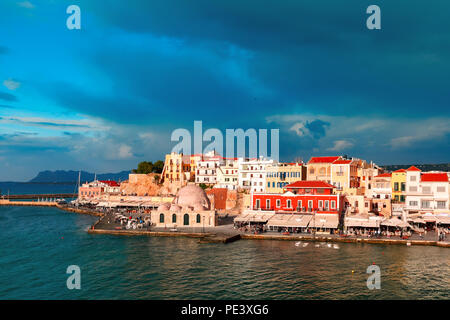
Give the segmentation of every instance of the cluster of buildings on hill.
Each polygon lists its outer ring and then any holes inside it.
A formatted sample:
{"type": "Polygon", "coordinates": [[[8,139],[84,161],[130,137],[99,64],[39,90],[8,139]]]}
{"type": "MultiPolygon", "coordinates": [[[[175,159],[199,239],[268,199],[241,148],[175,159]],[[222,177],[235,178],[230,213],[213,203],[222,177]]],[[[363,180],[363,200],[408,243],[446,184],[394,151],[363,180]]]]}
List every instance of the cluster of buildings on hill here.
{"type": "MultiPolygon", "coordinates": [[[[340,156],[312,157],[308,162],[280,163],[270,159],[260,158],[249,159],[243,158],[224,158],[213,151],[205,154],[185,155],[176,153],[166,154],[164,168],[158,182],[168,190],[176,190],[166,196],[163,202],[168,202],[163,207],[153,195],[140,195],[135,201],[141,206],[146,203],[153,209],[159,208],[162,213],[172,210],[184,210],[176,205],[171,206],[167,204],[176,201],[176,192],[186,186],[195,185],[208,188],[207,192],[211,210],[226,210],[238,205],[237,200],[241,199],[238,221],[243,224],[252,222],[265,224],[270,228],[311,228],[311,222],[313,227],[332,233],[339,226],[357,228],[378,228],[384,223],[389,226],[399,226],[399,220],[408,225],[434,223],[450,223],[449,211],[449,172],[423,172],[414,166],[388,173],[374,163],[359,159],[340,156]],[[144,196],[152,197],[151,201],[144,196]]],[[[79,195],[80,199],[90,199],[106,195],[121,194],[125,199],[125,203],[130,203],[130,195],[126,195],[116,182],[108,181],[94,181],[80,186],[79,195]]]]}

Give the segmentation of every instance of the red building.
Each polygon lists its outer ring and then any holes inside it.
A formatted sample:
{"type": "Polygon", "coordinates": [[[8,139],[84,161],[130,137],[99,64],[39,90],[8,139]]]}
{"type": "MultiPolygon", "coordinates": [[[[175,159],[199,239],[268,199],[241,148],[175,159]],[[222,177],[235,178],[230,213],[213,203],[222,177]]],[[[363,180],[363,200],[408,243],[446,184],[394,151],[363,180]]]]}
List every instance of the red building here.
{"type": "Polygon", "coordinates": [[[283,194],[255,193],[252,197],[252,206],[254,210],[267,210],[279,212],[310,212],[323,213],[338,214],[342,212],[343,202],[343,198],[338,194],[333,194],[334,186],[322,181],[298,181],[286,186],[287,191],[283,194]]]}

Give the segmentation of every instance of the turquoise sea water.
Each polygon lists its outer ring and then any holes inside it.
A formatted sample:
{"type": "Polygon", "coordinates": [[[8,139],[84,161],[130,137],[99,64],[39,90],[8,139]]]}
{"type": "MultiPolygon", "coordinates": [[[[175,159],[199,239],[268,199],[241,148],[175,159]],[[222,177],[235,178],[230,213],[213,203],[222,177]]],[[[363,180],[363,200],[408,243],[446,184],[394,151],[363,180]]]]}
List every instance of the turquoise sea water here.
{"type": "Polygon", "coordinates": [[[326,247],[316,248],[312,242],[307,247],[297,246],[291,241],[257,241],[243,240],[228,244],[200,244],[196,239],[182,238],[129,237],[102,235],[90,235],[85,231],[97,218],[60,211],[55,208],[0,207],[0,299],[448,299],[450,290],[449,249],[434,247],[385,246],[366,244],[340,244],[340,250],[326,247]],[[381,268],[381,290],[368,290],[366,268],[374,262],[381,268]],[[69,265],[78,265],[81,269],[81,290],[69,290],[66,286],[67,277],[66,270],[69,265]]]}

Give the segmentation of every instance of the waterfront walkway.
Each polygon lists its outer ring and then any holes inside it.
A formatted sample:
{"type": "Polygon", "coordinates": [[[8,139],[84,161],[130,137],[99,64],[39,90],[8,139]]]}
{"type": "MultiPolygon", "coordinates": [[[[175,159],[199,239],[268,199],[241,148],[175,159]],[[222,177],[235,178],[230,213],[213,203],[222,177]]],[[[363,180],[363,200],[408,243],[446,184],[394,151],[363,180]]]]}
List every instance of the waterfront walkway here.
{"type": "Polygon", "coordinates": [[[107,214],[102,218],[96,222],[88,232],[95,234],[132,235],[136,235],[180,237],[181,236],[195,238],[199,238],[201,242],[216,242],[229,243],[240,239],[257,240],[308,241],[331,242],[358,243],[386,244],[409,245],[423,245],[445,247],[450,247],[450,242],[448,238],[446,241],[437,241],[437,236],[435,232],[429,232],[422,239],[418,235],[414,235],[408,239],[402,239],[399,237],[388,237],[384,236],[376,237],[353,236],[343,237],[339,235],[323,234],[313,234],[299,233],[286,235],[276,232],[267,232],[256,234],[240,231],[234,228],[233,224],[220,225],[216,227],[207,227],[203,228],[197,227],[177,227],[177,231],[172,231],[168,228],[145,227],[141,229],[127,229],[119,223],[114,223],[114,214],[107,214]]]}

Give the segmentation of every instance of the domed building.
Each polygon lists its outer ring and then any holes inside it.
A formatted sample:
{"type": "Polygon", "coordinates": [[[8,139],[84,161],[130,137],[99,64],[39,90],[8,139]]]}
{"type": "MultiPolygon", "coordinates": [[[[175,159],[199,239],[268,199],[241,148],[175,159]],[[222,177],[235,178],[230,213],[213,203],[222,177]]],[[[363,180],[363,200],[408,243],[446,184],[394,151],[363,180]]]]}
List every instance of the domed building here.
{"type": "Polygon", "coordinates": [[[203,210],[210,210],[211,205],[205,191],[200,187],[194,184],[190,184],[180,189],[175,199],[176,204],[182,207],[195,207],[199,208],[203,210]]]}
{"type": "Polygon", "coordinates": [[[217,225],[217,216],[209,198],[204,190],[200,187],[194,184],[189,184],[180,189],[170,207],[166,204],[160,205],[157,210],[152,211],[151,216],[152,223],[157,227],[167,228],[186,227],[213,227],[217,225]]]}

